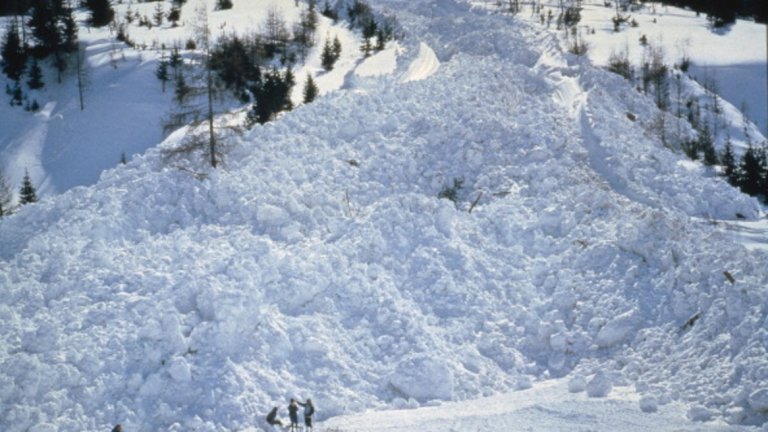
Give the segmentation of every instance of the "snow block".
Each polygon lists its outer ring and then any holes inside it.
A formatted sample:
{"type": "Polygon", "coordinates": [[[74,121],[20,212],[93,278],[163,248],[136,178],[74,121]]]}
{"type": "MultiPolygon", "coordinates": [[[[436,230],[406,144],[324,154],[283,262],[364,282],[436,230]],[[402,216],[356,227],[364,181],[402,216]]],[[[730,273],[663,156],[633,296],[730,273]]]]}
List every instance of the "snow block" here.
{"type": "Polygon", "coordinates": [[[589,397],[606,397],[611,391],[613,386],[611,381],[607,374],[603,372],[599,372],[586,384],[586,392],[589,397]]]}
{"type": "Polygon", "coordinates": [[[418,354],[406,358],[398,364],[395,371],[389,378],[389,385],[405,398],[412,398],[422,403],[428,401],[437,399],[442,400],[452,400],[454,396],[455,381],[453,372],[446,361],[434,358],[425,354],[418,354]]]}
{"type": "Polygon", "coordinates": [[[583,391],[586,389],[587,383],[586,378],[580,375],[576,375],[569,381],[568,386],[569,392],[574,393],[578,393],[583,391]]]}
{"type": "Polygon", "coordinates": [[[768,389],[759,389],[749,395],[748,402],[750,407],[755,411],[759,412],[768,413],[768,389]]]}
{"type": "Polygon", "coordinates": [[[657,412],[658,408],[658,400],[653,396],[644,396],[640,399],[639,404],[641,411],[646,413],[650,413],[657,412]]]}
{"type": "Polygon", "coordinates": [[[713,412],[706,408],[702,406],[695,406],[690,408],[687,415],[690,420],[697,422],[706,422],[712,420],[713,416],[713,412]]]}
{"type": "Polygon", "coordinates": [[[635,317],[634,310],[620,315],[610,321],[600,329],[595,339],[595,343],[602,348],[613,346],[618,344],[627,339],[635,329],[635,317]]]}

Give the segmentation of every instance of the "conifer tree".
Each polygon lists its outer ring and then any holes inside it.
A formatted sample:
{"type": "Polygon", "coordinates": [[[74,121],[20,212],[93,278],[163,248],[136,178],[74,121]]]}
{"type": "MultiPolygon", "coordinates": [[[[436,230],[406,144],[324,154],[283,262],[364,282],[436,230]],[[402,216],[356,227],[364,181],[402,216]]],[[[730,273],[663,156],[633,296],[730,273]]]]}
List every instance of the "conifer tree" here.
{"type": "Polygon", "coordinates": [[[713,166],[718,163],[717,155],[714,147],[714,143],[712,135],[708,125],[705,124],[703,128],[699,131],[698,146],[699,149],[702,153],[704,165],[713,166]]]}
{"type": "Polygon", "coordinates": [[[217,10],[223,10],[230,9],[234,6],[232,0],[217,0],[215,8],[217,10]]]}
{"type": "Polygon", "coordinates": [[[156,26],[161,26],[165,17],[165,11],[164,11],[162,3],[156,3],[153,16],[154,22],[156,26]]]}
{"type": "Polygon", "coordinates": [[[37,60],[33,58],[32,63],[30,67],[29,74],[29,78],[27,84],[30,89],[35,90],[40,89],[44,87],[44,83],[41,69],[37,60]]]}
{"type": "Polygon", "coordinates": [[[2,48],[0,54],[2,57],[2,70],[11,80],[19,82],[23,73],[27,59],[27,53],[25,48],[22,43],[17,26],[14,22],[8,29],[3,40],[2,48]]]}
{"type": "Polygon", "coordinates": [[[90,12],[89,24],[95,27],[102,27],[108,25],[114,20],[115,12],[111,4],[110,0],[86,0],[85,3],[90,12]]]}
{"type": "Polygon", "coordinates": [[[178,26],[178,22],[180,19],[180,8],[175,3],[171,8],[167,16],[168,21],[171,22],[171,26],[173,27],[177,27],[178,26]]]}
{"type": "Polygon", "coordinates": [[[33,185],[30,177],[27,170],[25,171],[25,175],[22,182],[22,186],[20,190],[20,194],[19,203],[23,205],[31,203],[37,202],[38,200],[36,193],[36,189],[33,185]]]}
{"type": "Polygon", "coordinates": [[[331,41],[327,38],[324,44],[323,49],[321,55],[321,63],[323,67],[326,71],[332,70],[336,61],[336,58],[331,41]]]}
{"type": "Polygon", "coordinates": [[[728,138],[726,142],[723,150],[720,156],[720,163],[723,167],[723,174],[729,183],[734,186],[738,184],[738,169],[736,163],[736,159],[730,138],[728,138]]]}
{"type": "Polygon", "coordinates": [[[316,84],[312,77],[312,75],[308,73],[304,84],[303,101],[306,104],[310,103],[317,97],[319,93],[319,89],[316,84]]]}
{"type": "Polygon", "coordinates": [[[744,154],[741,160],[739,174],[739,187],[743,192],[752,196],[757,196],[760,192],[760,186],[762,182],[763,173],[763,169],[757,149],[750,145],[744,154]]]}
{"type": "Polygon", "coordinates": [[[158,66],[155,72],[156,77],[161,81],[162,85],[162,92],[165,93],[166,89],[166,85],[170,78],[168,69],[169,65],[169,61],[168,61],[163,54],[163,58],[158,62],[158,66]]]}

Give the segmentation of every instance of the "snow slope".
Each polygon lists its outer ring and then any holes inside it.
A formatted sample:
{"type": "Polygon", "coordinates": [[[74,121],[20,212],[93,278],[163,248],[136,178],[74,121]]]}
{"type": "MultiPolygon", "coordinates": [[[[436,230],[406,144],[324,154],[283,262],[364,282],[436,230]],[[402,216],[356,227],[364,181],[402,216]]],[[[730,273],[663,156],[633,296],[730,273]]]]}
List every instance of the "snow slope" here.
{"type": "MultiPolygon", "coordinates": [[[[717,430],[724,423],[763,425],[768,419],[768,276],[765,251],[747,249],[717,230],[708,220],[760,219],[760,206],[718,179],[704,176],[660,143],[652,128],[658,110],[620,78],[562,52],[558,38],[540,27],[478,10],[461,1],[379,0],[371,3],[382,11],[395,10],[406,32],[391,75],[346,77],[344,87],[234,140],[224,168],[199,177],[164,164],[159,151],[178,142],[178,135],[102,176],[98,183],[50,197],[0,221],[0,425],[1,431],[97,431],[121,422],[126,430],[256,431],[266,411],[291,397],[312,398],[319,408],[318,420],[378,408],[413,408],[531,389],[499,398],[542,402],[484,413],[501,416],[500,425],[533,424],[535,417],[557,429],[607,430],[612,406],[617,418],[684,430],[717,430]],[[560,376],[577,395],[560,397],[564,381],[548,382],[560,376]],[[456,203],[437,196],[456,185],[456,203]]],[[[409,419],[426,430],[487,430],[485,419],[466,419],[448,406],[402,414],[405,424],[367,429],[345,417],[327,425],[347,430],[405,430],[409,419]]],[[[394,60],[385,53],[376,60],[391,67],[394,60]]]]}

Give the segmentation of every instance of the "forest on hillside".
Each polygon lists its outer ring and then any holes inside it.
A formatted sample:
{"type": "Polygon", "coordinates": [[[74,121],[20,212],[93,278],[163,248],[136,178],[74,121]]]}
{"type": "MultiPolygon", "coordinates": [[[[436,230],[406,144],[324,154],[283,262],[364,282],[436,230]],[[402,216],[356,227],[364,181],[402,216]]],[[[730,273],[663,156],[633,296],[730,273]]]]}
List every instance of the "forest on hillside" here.
{"type": "Polygon", "coordinates": [[[736,18],[750,18],[761,23],[768,23],[768,9],[765,4],[764,0],[661,0],[663,4],[681,7],[688,8],[697,12],[706,14],[716,26],[722,26],[730,24],[734,22],[736,18]]]}
{"type": "MultiPolygon", "coordinates": [[[[682,7],[687,7],[695,11],[706,14],[711,17],[714,23],[720,26],[727,25],[734,22],[737,17],[746,18],[750,18],[762,23],[768,23],[768,9],[765,5],[764,0],[662,0],[660,3],[682,7]]],[[[0,16],[19,14],[28,9],[35,0],[3,0],[0,4],[0,16]]],[[[644,2],[650,2],[650,0],[644,0],[644,2]]]]}

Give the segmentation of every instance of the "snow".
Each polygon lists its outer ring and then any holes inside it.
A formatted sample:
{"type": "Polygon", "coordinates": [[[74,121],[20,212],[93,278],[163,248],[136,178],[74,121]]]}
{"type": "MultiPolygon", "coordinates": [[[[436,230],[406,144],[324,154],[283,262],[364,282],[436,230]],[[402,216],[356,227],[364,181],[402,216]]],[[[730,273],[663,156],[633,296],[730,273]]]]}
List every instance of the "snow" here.
{"type": "MultiPolygon", "coordinates": [[[[768,381],[768,279],[765,248],[743,246],[766,244],[763,207],[663,144],[652,127],[660,112],[624,80],[562,50],[559,36],[536,24],[492,13],[462,1],[377,0],[371,4],[383,11],[395,10],[407,36],[367,60],[351,48],[331,72],[320,72],[317,51],[296,73],[317,72],[323,96],[231,141],[221,170],[190,161],[192,172],[166,164],[160,151],[181,141],[180,131],[151,147],[141,127],[165,108],[166,98],[157,90],[135,91],[159,84],[151,76],[158,52],[127,50],[118,70],[97,58],[88,105],[103,109],[81,111],[54,85],[44,110],[33,117],[2,107],[3,137],[14,137],[11,154],[38,159],[36,179],[50,178],[43,200],[0,220],[0,425],[2,431],[97,431],[121,422],[125,430],[258,431],[271,406],[279,406],[283,417],[289,397],[316,401],[318,430],[362,431],[531,430],[671,430],[752,431],[765,430],[768,381]],[[76,158],[67,150],[80,139],[72,127],[92,123],[100,116],[136,134],[113,134],[108,127],[93,127],[95,137],[81,144],[89,149],[109,140],[150,147],[89,183],[38,155],[51,145],[61,145],[57,161],[76,158]],[[151,100],[122,114],[109,110],[110,90],[151,100]],[[8,120],[25,126],[17,135],[7,133],[8,120]],[[454,186],[456,202],[437,196],[454,186]]],[[[237,0],[237,10],[210,13],[216,28],[257,25],[263,9],[237,0]]],[[[344,36],[344,47],[360,46],[355,33],[324,20],[326,28],[344,36]]],[[[180,30],[156,29],[134,37],[147,43],[180,30]]],[[[294,1],[274,1],[273,6],[296,13],[294,1]]]]}
{"type": "Polygon", "coordinates": [[[328,430],[350,431],[393,432],[420,430],[429,432],[475,430],[480,431],[490,430],[543,431],[561,430],[606,432],[618,430],[631,431],[664,430],[687,431],[736,431],[749,429],[717,423],[682,424],[680,420],[688,415],[684,407],[676,403],[670,403],[658,406],[658,412],[648,413],[637,409],[638,402],[631,389],[621,387],[609,397],[600,399],[590,398],[583,393],[568,394],[561,380],[554,380],[531,389],[462,403],[447,403],[439,406],[422,408],[417,410],[402,410],[368,413],[339,417],[322,424],[328,430]]]}
{"type": "Polygon", "coordinates": [[[426,44],[422,42],[419,46],[419,52],[416,59],[410,64],[405,74],[401,79],[401,82],[406,82],[425,79],[435,73],[439,67],[440,63],[432,49],[426,44]]]}

